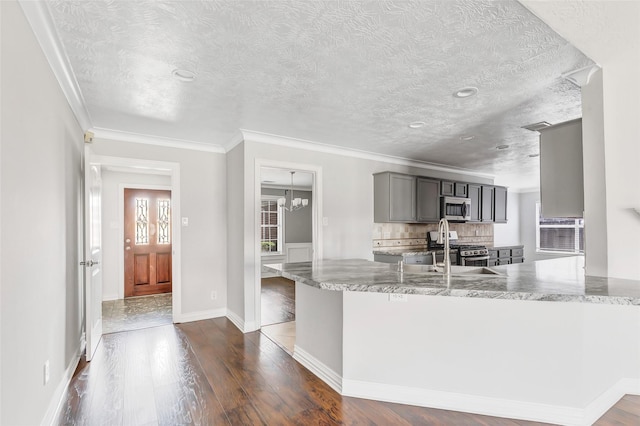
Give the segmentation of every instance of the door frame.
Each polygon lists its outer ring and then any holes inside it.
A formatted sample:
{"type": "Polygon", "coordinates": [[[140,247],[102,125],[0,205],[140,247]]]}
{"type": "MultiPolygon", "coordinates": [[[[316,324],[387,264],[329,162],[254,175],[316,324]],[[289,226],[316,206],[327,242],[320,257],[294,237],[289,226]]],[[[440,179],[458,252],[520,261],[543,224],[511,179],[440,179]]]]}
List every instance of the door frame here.
{"type": "MultiPolygon", "coordinates": [[[[181,307],[181,297],[182,293],[181,278],[181,231],[180,208],[180,163],[172,162],[139,159],[126,157],[118,157],[97,155],[93,157],[92,162],[111,168],[118,168],[122,171],[130,173],[151,174],[162,174],[170,176],[171,180],[171,184],[168,188],[171,192],[173,241],[172,252],[172,318],[174,323],[178,322],[182,314],[181,307]]],[[[124,220],[124,205],[119,196],[118,204],[122,203],[122,219],[121,228],[123,228],[124,220]]],[[[124,295],[124,277],[122,277],[122,291],[124,295]]],[[[124,270],[124,259],[122,256],[122,274],[124,270]]],[[[124,239],[122,230],[122,240],[124,239]]]]}
{"type": "MultiPolygon", "coordinates": [[[[135,184],[121,183],[118,186],[118,217],[120,241],[123,242],[125,238],[124,213],[124,189],[130,189],[155,190],[169,190],[173,196],[172,185],[135,184]]],[[[118,299],[124,299],[125,286],[124,271],[124,252],[118,258],[118,271],[119,275],[118,286],[118,299]]],[[[173,242],[175,239],[175,234],[172,228],[171,231],[172,253],[173,251],[173,242]]],[[[174,226],[173,220],[174,212],[173,204],[169,207],[171,208],[172,226],[174,226]]],[[[171,278],[173,283],[173,269],[171,278]]],[[[172,293],[173,291],[173,285],[172,286],[172,293]]]]}
{"type": "Polygon", "coordinates": [[[255,265],[254,285],[245,287],[245,307],[249,311],[253,308],[253,323],[246,320],[251,318],[251,312],[245,312],[245,331],[253,331],[261,329],[261,250],[259,242],[261,233],[260,218],[261,194],[261,171],[262,167],[309,173],[313,175],[312,190],[312,240],[313,254],[312,261],[316,261],[323,258],[322,229],[322,214],[323,210],[322,203],[322,167],[317,165],[256,158],[254,173],[254,242],[253,240],[255,265]]]}

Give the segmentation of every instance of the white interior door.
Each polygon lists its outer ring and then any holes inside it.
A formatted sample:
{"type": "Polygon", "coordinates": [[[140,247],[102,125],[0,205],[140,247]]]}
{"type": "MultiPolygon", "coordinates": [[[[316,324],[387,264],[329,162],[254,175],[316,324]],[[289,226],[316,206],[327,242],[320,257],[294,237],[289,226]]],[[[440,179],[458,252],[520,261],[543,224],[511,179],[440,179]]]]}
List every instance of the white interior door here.
{"type": "Polygon", "coordinates": [[[102,251],[101,228],[101,165],[92,163],[92,151],[87,144],[85,150],[85,255],[83,264],[85,268],[86,332],[86,357],[87,361],[91,360],[94,354],[102,335],[102,251]]]}

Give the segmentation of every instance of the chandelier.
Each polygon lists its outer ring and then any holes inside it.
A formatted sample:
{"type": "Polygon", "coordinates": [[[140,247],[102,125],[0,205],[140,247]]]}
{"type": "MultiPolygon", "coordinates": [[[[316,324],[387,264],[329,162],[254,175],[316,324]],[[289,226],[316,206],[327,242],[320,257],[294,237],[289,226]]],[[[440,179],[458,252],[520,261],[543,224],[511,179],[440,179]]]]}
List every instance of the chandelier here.
{"type": "Polygon", "coordinates": [[[293,191],[293,177],[296,171],[290,171],[291,177],[290,202],[289,206],[286,206],[287,201],[286,198],[286,191],[285,193],[285,197],[282,197],[277,200],[278,207],[284,207],[288,211],[295,211],[305,207],[308,205],[308,199],[295,198],[293,191]]]}

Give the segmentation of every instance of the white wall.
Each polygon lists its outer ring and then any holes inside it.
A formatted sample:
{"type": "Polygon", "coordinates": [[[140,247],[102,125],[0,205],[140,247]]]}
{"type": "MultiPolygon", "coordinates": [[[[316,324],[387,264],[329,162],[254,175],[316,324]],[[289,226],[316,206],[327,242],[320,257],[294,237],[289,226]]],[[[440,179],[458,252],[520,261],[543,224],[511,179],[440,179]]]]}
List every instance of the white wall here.
{"type": "Polygon", "coordinates": [[[593,75],[589,84],[582,87],[582,109],[583,115],[582,126],[584,185],[584,219],[587,226],[584,237],[585,251],[585,274],[593,276],[607,276],[608,270],[608,235],[606,194],[607,194],[605,159],[604,131],[603,88],[602,70],[593,75]]]}
{"type": "MultiPolygon", "coordinates": [[[[507,197],[507,223],[498,223],[493,225],[494,235],[494,246],[503,246],[518,245],[522,244],[520,230],[521,226],[520,219],[520,193],[514,192],[508,190],[507,197]]],[[[529,253],[525,252],[525,257],[527,257],[529,253]]]]}
{"type": "Polygon", "coordinates": [[[1,135],[0,194],[2,238],[0,244],[2,255],[0,260],[1,302],[0,312],[1,368],[0,372],[1,414],[0,423],[4,425],[39,424],[54,410],[68,378],[64,375],[74,370],[79,355],[83,318],[81,303],[79,229],[82,219],[78,209],[81,204],[83,132],[73,115],[19,5],[13,1],[1,1],[0,5],[1,33],[1,135]],[[50,361],[50,381],[44,385],[43,368],[46,360],[50,361]]]}
{"type": "Polygon", "coordinates": [[[244,143],[241,143],[226,154],[227,168],[227,196],[226,200],[228,243],[227,250],[228,254],[227,275],[228,299],[227,308],[229,317],[240,329],[244,329],[245,313],[245,286],[244,281],[245,277],[244,216],[244,208],[246,195],[244,191],[244,143]]]}
{"type": "MultiPolygon", "coordinates": [[[[588,2],[573,0],[543,2],[528,0],[520,0],[524,5],[535,13],[563,37],[599,64],[602,68],[602,81],[604,128],[604,152],[606,195],[602,193],[599,202],[606,202],[606,213],[608,276],[621,278],[636,279],[640,278],[640,247],[637,243],[640,238],[640,218],[633,208],[640,208],[640,188],[637,171],[640,164],[640,127],[637,120],[640,115],[640,46],[640,2],[624,1],[598,1],[588,2]]],[[[583,109],[588,109],[590,100],[598,102],[597,97],[583,97],[583,109]]],[[[586,215],[591,216],[588,209],[586,215]]]]}
{"type": "Polygon", "coordinates": [[[116,300],[123,294],[123,276],[124,272],[121,268],[120,258],[124,256],[123,249],[121,215],[120,209],[124,207],[120,188],[122,184],[137,185],[158,185],[170,187],[171,183],[171,177],[167,175],[160,175],[116,172],[102,169],[102,214],[103,270],[103,300],[116,300]]]}
{"type": "Polygon", "coordinates": [[[189,219],[189,226],[181,228],[181,251],[182,315],[186,317],[205,316],[226,308],[226,271],[226,207],[224,201],[226,197],[226,160],[224,154],[172,148],[129,142],[102,139],[96,138],[93,143],[93,149],[96,155],[171,162],[180,163],[180,215],[189,219]],[[211,300],[211,291],[217,291],[217,300],[211,300]]]}

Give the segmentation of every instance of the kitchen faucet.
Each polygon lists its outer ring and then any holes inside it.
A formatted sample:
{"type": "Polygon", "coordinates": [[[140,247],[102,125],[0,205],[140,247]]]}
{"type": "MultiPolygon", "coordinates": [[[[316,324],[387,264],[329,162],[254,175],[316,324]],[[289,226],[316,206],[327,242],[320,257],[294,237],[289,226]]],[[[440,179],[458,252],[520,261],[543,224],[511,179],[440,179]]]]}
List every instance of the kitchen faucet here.
{"type": "Polygon", "coordinates": [[[443,263],[444,271],[444,275],[450,276],[451,272],[450,250],[449,233],[449,224],[446,218],[442,218],[438,225],[438,233],[437,244],[444,244],[444,258],[443,263]]]}

